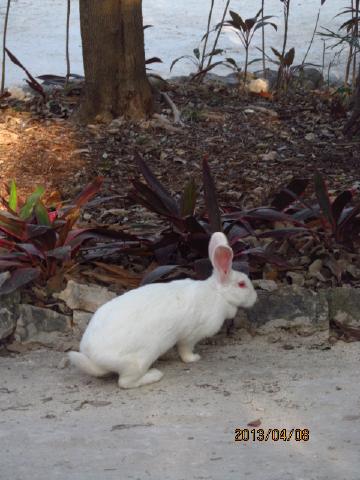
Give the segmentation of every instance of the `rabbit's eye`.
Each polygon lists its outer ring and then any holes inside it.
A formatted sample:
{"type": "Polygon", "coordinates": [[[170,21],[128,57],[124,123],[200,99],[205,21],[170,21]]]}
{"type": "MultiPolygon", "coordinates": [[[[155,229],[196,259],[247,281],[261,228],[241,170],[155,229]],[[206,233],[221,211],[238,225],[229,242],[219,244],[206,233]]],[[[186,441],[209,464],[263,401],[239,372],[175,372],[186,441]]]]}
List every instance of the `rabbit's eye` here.
{"type": "Polygon", "coordinates": [[[244,281],[240,281],[238,284],[239,287],[242,288],[246,288],[246,282],[244,281]]]}

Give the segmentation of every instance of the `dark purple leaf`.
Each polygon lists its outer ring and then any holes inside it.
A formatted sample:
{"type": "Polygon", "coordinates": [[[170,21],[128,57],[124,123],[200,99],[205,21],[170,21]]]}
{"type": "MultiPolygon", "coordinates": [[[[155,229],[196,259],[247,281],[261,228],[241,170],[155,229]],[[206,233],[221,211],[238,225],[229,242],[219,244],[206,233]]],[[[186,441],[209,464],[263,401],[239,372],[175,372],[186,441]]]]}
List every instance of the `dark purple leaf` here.
{"type": "Polygon", "coordinates": [[[29,257],[30,258],[34,257],[38,258],[42,260],[45,260],[45,256],[43,252],[34,245],[30,243],[17,243],[16,246],[17,249],[26,253],[29,257]]]}
{"type": "Polygon", "coordinates": [[[295,56],[295,48],[291,48],[285,55],[284,59],[283,60],[284,65],[289,67],[290,66],[293,64],[295,56]]]}
{"type": "MultiPolygon", "coordinates": [[[[275,222],[281,222],[292,223],[297,224],[302,226],[301,222],[297,221],[291,216],[285,213],[276,210],[271,208],[261,207],[256,209],[240,212],[238,212],[239,219],[244,218],[250,220],[255,220],[275,222]]],[[[230,214],[235,221],[236,219],[236,211],[235,213],[230,214]]]]}
{"type": "Polygon", "coordinates": [[[340,230],[345,228],[351,221],[352,220],[360,214],[360,205],[356,205],[355,207],[351,207],[343,210],[342,214],[338,221],[338,229],[340,230]]]}
{"type": "MultiPolygon", "coordinates": [[[[124,247],[126,242],[133,241],[138,241],[137,237],[122,231],[112,231],[111,229],[99,228],[87,229],[77,229],[70,232],[67,237],[64,246],[70,246],[72,250],[72,254],[85,243],[92,240],[95,241],[106,241],[123,240],[122,247],[124,247]]],[[[121,245],[118,242],[117,245],[121,245]]],[[[116,250],[119,250],[118,246],[116,250]]],[[[111,245],[109,243],[109,248],[111,245]]]]}
{"type": "Polygon", "coordinates": [[[12,62],[19,67],[25,72],[28,77],[29,80],[26,80],[29,86],[33,89],[39,93],[45,98],[46,96],[43,88],[40,84],[30,73],[16,57],[15,55],[10,52],[6,47],[5,51],[9,57],[12,62]]]}
{"type": "Polygon", "coordinates": [[[26,229],[27,231],[26,223],[18,219],[9,213],[4,211],[0,213],[0,230],[22,241],[26,239],[26,229]]]}
{"type": "Polygon", "coordinates": [[[187,232],[192,233],[207,233],[202,224],[193,216],[189,216],[184,219],[184,223],[186,227],[187,232]]]}
{"type": "Polygon", "coordinates": [[[38,248],[42,251],[46,251],[51,250],[56,247],[57,239],[57,235],[54,227],[47,227],[35,225],[28,225],[28,237],[29,235],[28,241],[30,241],[38,248]]]}
{"type": "Polygon", "coordinates": [[[262,262],[272,264],[283,267],[288,267],[289,265],[284,259],[277,255],[267,251],[260,247],[256,247],[254,248],[250,248],[242,251],[239,256],[246,255],[262,262]]]}
{"type": "Polygon", "coordinates": [[[203,258],[195,261],[193,265],[196,276],[196,278],[200,280],[204,280],[210,277],[212,273],[213,269],[213,267],[209,259],[207,258],[203,258]]]}
{"type": "Polygon", "coordinates": [[[140,170],[146,181],[149,186],[153,191],[161,200],[167,209],[175,216],[179,216],[179,208],[176,202],[170,194],[158,180],[145,162],[138,153],[136,156],[136,161],[140,170]]]}
{"type": "Polygon", "coordinates": [[[229,21],[227,22],[236,29],[245,31],[246,30],[246,26],[240,15],[233,11],[231,11],[229,12],[232,19],[233,20],[229,21]]]}
{"type": "Polygon", "coordinates": [[[0,260],[0,269],[1,271],[6,270],[10,268],[17,267],[22,267],[28,262],[23,262],[18,260],[14,255],[14,260],[7,259],[3,259],[1,255],[0,260]]]}
{"type": "Polygon", "coordinates": [[[146,59],[145,63],[146,65],[154,63],[163,63],[161,59],[157,57],[152,57],[148,59],[146,59]]]}
{"type": "Polygon", "coordinates": [[[40,275],[40,270],[36,268],[20,268],[15,270],[11,273],[11,277],[7,280],[4,283],[0,288],[0,295],[5,295],[9,294],[23,286],[37,279],[40,275]]]}
{"type": "Polygon", "coordinates": [[[84,188],[80,194],[73,200],[72,204],[79,208],[83,206],[100,191],[104,178],[100,176],[98,176],[84,188]]]}
{"type": "Polygon", "coordinates": [[[208,248],[210,237],[211,236],[207,233],[194,233],[188,237],[188,244],[191,250],[191,251],[195,252],[202,257],[207,257],[208,255],[208,248]]]}
{"type": "Polygon", "coordinates": [[[320,215],[320,209],[319,205],[314,205],[310,208],[301,209],[293,214],[292,213],[292,217],[296,220],[302,222],[308,221],[310,219],[314,218],[318,218],[320,215]]]}
{"type": "Polygon", "coordinates": [[[293,179],[285,188],[275,195],[271,203],[271,207],[277,210],[281,211],[285,210],[288,206],[298,199],[299,196],[303,194],[306,189],[308,185],[309,181],[308,179],[293,179]]]}
{"type": "Polygon", "coordinates": [[[336,224],[338,224],[338,222],[341,217],[343,211],[346,206],[350,203],[352,199],[352,195],[351,191],[347,190],[338,195],[337,197],[333,203],[331,209],[332,207],[332,215],[336,224]]]}
{"type": "Polygon", "coordinates": [[[62,246],[57,248],[56,248],[47,252],[47,256],[59,260],[63,261],[63,262],[71,260],[71,256],[72,250],[70,246],[62,246]]]}
{"type": "Polygon", "coordinates": [[[242,239],[254,234],[250,226],[250,232],[248,226],[248,222],[246,222],[246,227],[242,226],[243,225],[232,224],[228,231],[225,230],[225,234],[226,232],[230,245],[234,244],[235,243],[240,239],[242,239]]]}
{"type": "Polygon", "coordinates": [[[175,261],[176,259],[179,248],[179,244],[178,241],[176,241],[172,243],[162,243],[162,245],[157,245],[154,249],[155,258],[159,264],[166,264],[171,261],[175,261]]]}
{"type": "Polygon", "coordinates": [[[151,211],[163,216],[173,216],[172,210],[168,209],[159,196],[150,188],[146,185],[136,180],[132,181],[135,191],[130,195],[134,200],[138,202],[151,211]]]}
{"type": "Polygon", "coordinates": [[[175,270],[179,268],[179,266],[175,265],[164,265],[158,267],[149,273],[145,275],[141,282],[141,285],[145,285],[147,284],[156,282],[165,278],[171,273],[175,271],[175,270]]]}
{"type": "Polygon", "coordinates": [[[296,235],[306,233],[311,234],[310,230],[306,228],[285,228],[281,229],[276,229],[269,231],[262,232],[258,234],[258,238],[287,238],[296,235]]]}
{"type": "Polygon", "coordinates": [[[222,226],[220,210],[218,204],[216,189],[215,185],[206,157],[203,160],[203,178],[204,192],[205,202],[209,219],[209,222],[213,232],[222,231],[222,226]]]}
{"type": "Polygon", "coordinates": [[[332,227],[334,231],[335,228],[335,221],[333,216],[331,202],[328,193],[327,187],[323,178],[319,173],[316,173],[314,177],[315,191],[320,207],[326,219],[332,227]]]}

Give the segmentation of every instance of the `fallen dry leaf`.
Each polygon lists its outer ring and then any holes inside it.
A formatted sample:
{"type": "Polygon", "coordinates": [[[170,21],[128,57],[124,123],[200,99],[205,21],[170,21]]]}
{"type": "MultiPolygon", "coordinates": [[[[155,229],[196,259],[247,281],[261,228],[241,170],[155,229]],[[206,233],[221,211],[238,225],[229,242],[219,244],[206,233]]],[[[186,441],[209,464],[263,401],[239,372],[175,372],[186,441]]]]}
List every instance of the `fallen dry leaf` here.
{"type": "Polygon", "coordinates": [[[261,424],[261,420],[259,419],[252,421],[247,424],[247,426],[255,427],[256,428],[260,426],[261,424]]]}

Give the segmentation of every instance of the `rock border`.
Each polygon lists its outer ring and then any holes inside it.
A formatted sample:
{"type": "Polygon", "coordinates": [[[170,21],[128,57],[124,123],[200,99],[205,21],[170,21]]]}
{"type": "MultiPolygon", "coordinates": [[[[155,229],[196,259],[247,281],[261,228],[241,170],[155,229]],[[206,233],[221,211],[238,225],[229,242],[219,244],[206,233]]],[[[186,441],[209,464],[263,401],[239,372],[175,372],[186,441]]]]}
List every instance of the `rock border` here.
{"type": "MultiPolygon", "coordinates": [[[[340,287],[321,290],[317,292],[298,286],[281,287],[265,283],[261,286],[271,291],[259,290],[259,300],[251,310],[240,310],[234,321],[235,329],[243,328],[256,334],[261,335],[277,334],[285,332],[303,337],[320,336],[325,340],[329,338],[331,320],[339,321],[349,326],[360,327],[360,289],[349,287],[340,287]]],[[[78,340],[84,331],[93,313],[103,304],[117,295],[101,286],[79,284],[73,281],[69,281],[66,288],[56,297],[64,303],[70,314],[66,315],[47,308],[42,308],[28,304],[21,303],[20,293],[0,297],[0,342],[11,338],[18,342],[40,342],[46,344],[56,344],[57,336],[67,334],[78,340]]]]}

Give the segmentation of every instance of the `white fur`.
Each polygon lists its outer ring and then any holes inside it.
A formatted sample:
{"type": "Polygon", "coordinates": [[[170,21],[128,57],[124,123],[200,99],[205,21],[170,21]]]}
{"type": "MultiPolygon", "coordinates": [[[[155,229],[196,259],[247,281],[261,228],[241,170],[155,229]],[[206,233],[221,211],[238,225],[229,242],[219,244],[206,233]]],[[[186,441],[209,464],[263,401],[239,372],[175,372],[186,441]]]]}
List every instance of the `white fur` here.
{"type": "Polygon", "coordinates": [[[234,318],[239,307],[250,307],[255,303],[257,295],[248,277],[244,274],[232,270],[231,265],[233,253],[223,233],[217,232],[212,236],[209,246],[209,255],[215,270],[210,278],[204,281],[197,281],[189,279],[146,285],[128,292],[106,303],[96,311],[87,328],[80,343],[80,352],[70,352],[69,356],[72,363],[90,375],[100,376],[113,372],[119,373],[119,386],[123,388],[131,388],[159,381],[163,374],[155,369],[149,369],[158,358],[175,345],[183,362],[197,361],[201,356],[193,353],[193,348],[197,342],[218,332],[225,319],[234,318]],[[239,282],[245,282],[246,288],[239,287],[239,282]]]}

